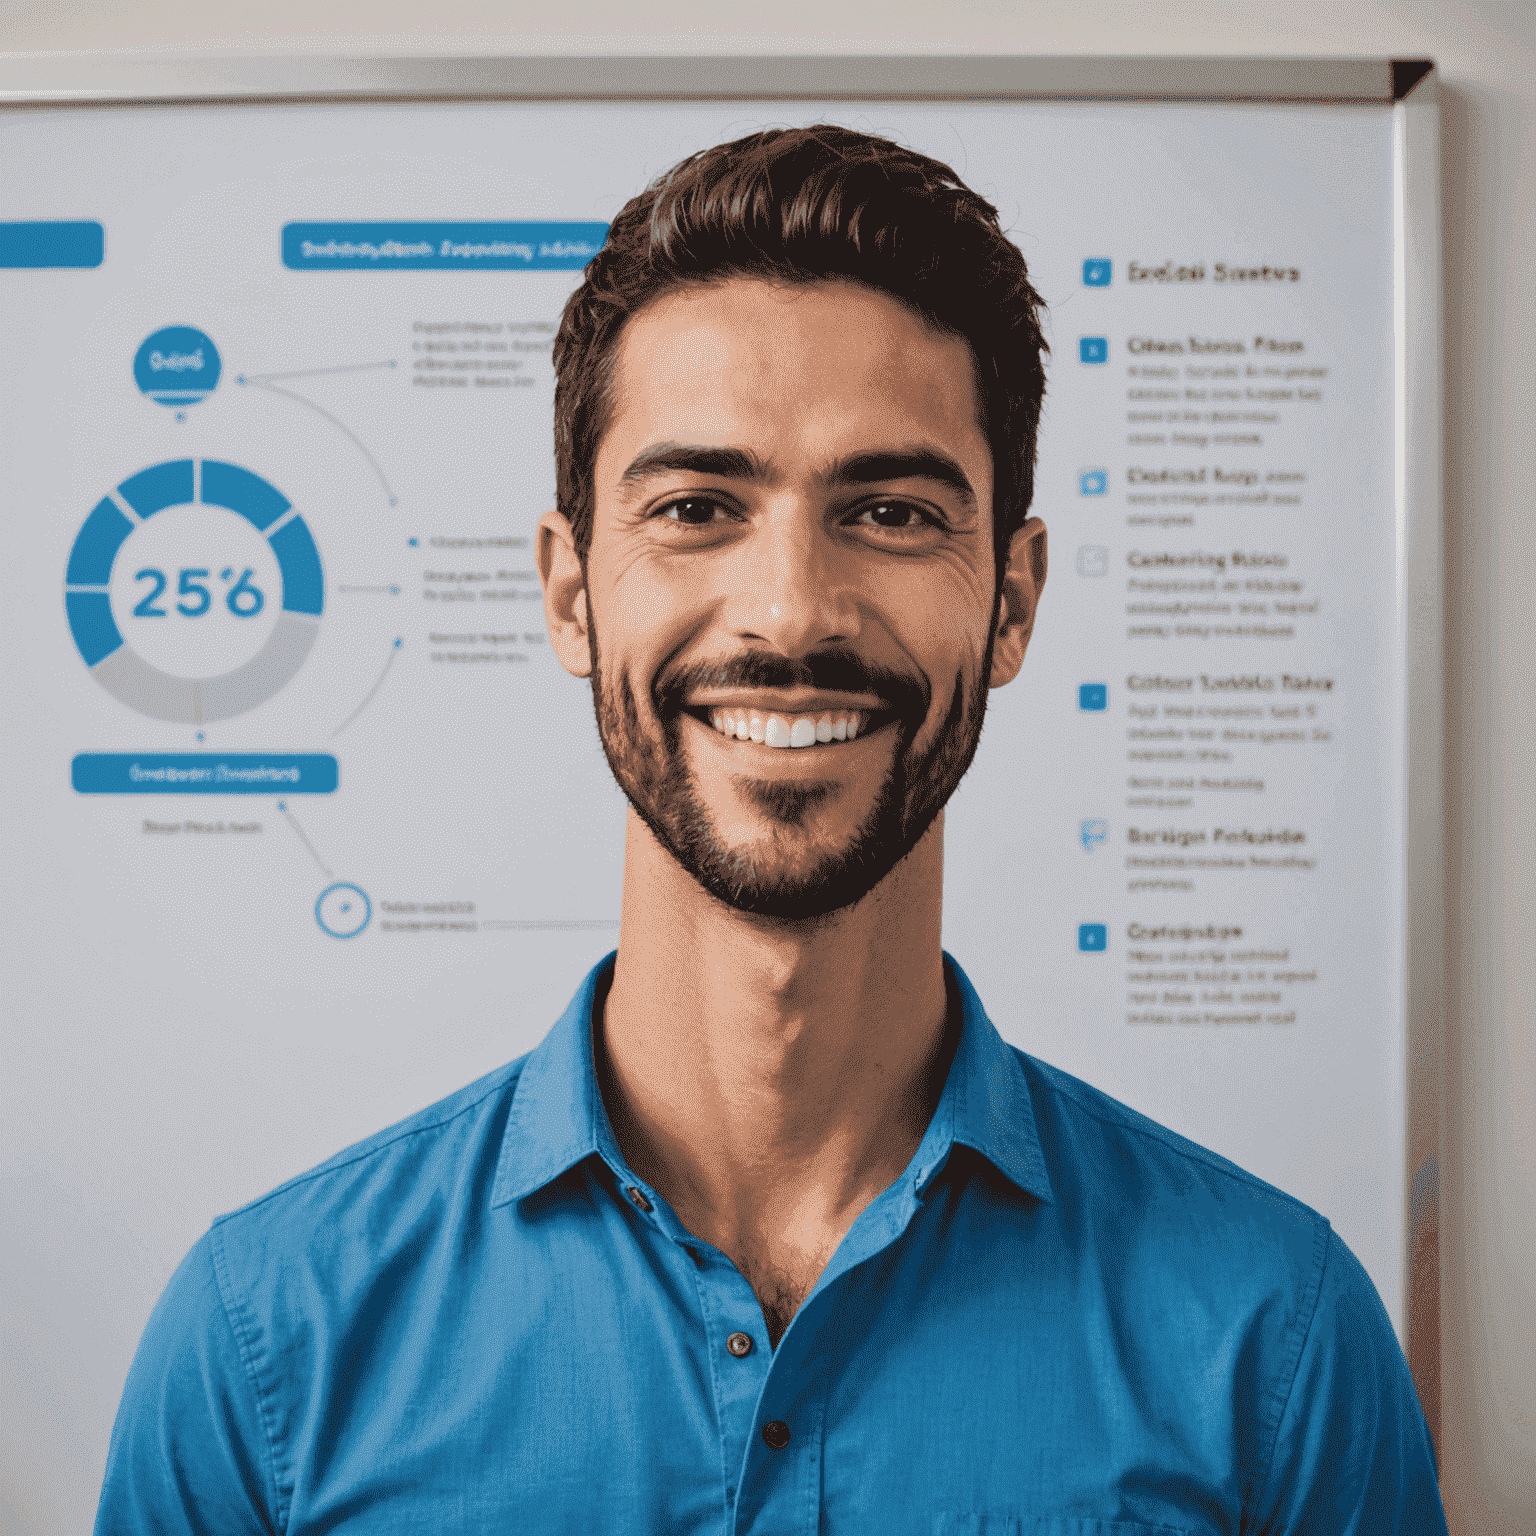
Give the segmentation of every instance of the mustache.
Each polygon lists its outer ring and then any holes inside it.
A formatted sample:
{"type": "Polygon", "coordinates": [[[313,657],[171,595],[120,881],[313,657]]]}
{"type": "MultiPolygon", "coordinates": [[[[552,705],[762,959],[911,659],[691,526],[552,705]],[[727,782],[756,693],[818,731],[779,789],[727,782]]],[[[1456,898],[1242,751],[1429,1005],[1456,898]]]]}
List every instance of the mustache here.
{"type": "Polygon", "coordinates": [[[685,699],[698,689],[756,688],[771,689],[809,688],[817,691],[871,694],[879,698],[903,720],[916,724],[926,717],[932,692],[922,679],[874,665],[849,649],[826,649],[798,659],[760,651],[746,651],[730,657],[661,670],[653,687],[653,701],[662,720],[671,720],[681,713],[685,699]]]}

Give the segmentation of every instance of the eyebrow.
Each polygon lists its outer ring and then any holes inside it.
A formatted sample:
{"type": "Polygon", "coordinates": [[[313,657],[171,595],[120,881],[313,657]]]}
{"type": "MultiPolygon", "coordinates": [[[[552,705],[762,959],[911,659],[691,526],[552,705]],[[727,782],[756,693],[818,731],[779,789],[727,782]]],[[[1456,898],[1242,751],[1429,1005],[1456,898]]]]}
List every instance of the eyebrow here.
{"type": "Polygon", "coordinates": [[[977,503],[976,491],[956,459],[936,449],[916,449],[873,452],[855,455],[837,461],[821,476],[827,484],[835,486],[866,484],[905,479],[927,479],[946,486],[961,496],[973,508],[977,503]]]}
{"type": "MultiPolygon", "coordinates": [[[[944,485],[961,496],[973,508],[977,503],[976,491],[956,459],[932,447],[867,452],[838,459],[817,477],[826,485],[836,487],[873,484],[901,479],[926,479],[944,485]]],[[[777,476],[771,465],[744,449],[721,446],[701,446],[661,443],[643,449],[622,473],[621,483],[635,483],[653,476],[679,472],[712,476],[770,485],[777,476]]]]}
{"type": "Polygon", "coordinates": [[[622,473],[621,483],[637,482],[653,476],[679,472],[741,480],[765,484],[774,478],[770,467],[748,451],[739,448],[662,443],[650,446],[641,451],[622,473]]]}

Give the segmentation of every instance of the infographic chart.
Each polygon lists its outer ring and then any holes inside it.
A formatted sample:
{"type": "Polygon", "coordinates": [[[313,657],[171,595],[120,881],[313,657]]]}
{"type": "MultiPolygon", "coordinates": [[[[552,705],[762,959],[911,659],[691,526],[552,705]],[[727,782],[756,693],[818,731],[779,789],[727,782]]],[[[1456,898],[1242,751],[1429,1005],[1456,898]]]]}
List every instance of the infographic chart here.
{"type": "Polygon", "coordinates": [[[1395,499],[1392,138],[1388,111],[1323,105],[417,103],[103,109],[16,115],[0,123],[10,265],[0,270],[4,482],[11,512],[3,610],[12,882],[13,1088],[38,1231],[57,1228],[56,1185],[78,1190],[75,1248],[56,1246],[57,1303],[33,1334],[62,1341],[93,1315],[99,1452],[134,1341],[171,1268],[214,1216],[534,1046],[618,932],[625,806],[600,752],[588,690],[552,656],[532,554],[536,522],[554,502],[551,346],[565,301],[625,200],[686,153],[759,127],[836,118],[932,152],[996,204],[1046,301],[1051,352],[1034,505],[1049,527],[1050,575],[1023,675],[991,696],[980,752],[946,817],[946,940],[1007,1037],[1291,1191],[1329,1215],[1397,1309],[1402,1275],[1402,643],[1395,499]],[[76,1276],[110,1271],[127,1299],[106,1319],[76,1276]]]}
{"type": "Polygon", "coordinates": [[[137,472],[96,504],[71,548],[66,575],[66,609],[72,636],[87,667],[112,695],[146,717],[200,725],[244,713],[271,698],[297,673],[313,644],[324,605],[320,556],[304,519],[277,489],[250,470],[217,461],[187,459],[158,464],[137,472]],[[136,625],[133,621],[167,619],[173,612],[186,620],[209,619],[189,645],[185,626],[136,625]],[[218,551],[210,565],[180,565],[170,600],[166,567],[188,556],[207,558],[210,547],[218,551]],[[221,605],[209,590],[213,570],[223,585],[221,605]],[[186,668],[219,667],[205,676],[186,668]],[[220,624],[225,612],[235,623],[220,624]]]}

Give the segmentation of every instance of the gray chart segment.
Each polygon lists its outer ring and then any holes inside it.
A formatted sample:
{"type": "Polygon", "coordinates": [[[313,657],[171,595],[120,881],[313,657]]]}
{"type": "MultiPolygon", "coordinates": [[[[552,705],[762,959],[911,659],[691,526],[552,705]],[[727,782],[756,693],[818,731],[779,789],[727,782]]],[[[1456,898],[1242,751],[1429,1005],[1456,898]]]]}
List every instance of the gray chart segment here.
{"type": "Polygon", "coordinates": [[[149,718],[200,725],[242,714],[274,695],[298,672],[318,636],[318,619],[284,612],[261,650],[241,667],[220,676],[202,680],[178,678],[153,667],[124,645],[93,668],[94,676],[118,699],[149,718]]]}
{"type": "Polygon", "coordinates": [[[151,666],[124,644],[93,668],[93,675],[118,699],[151,718],[169,721],[192,722],[198,718],[198,696],[200,685],[196,680],[175,677],[151,666]]]}
{"type": "Polygon", "coordinates": [[[260,652],[240,668],[220,676],[208,679],[203,684],[203,718],[210,721],[222,719],[243,713],[276,694],[300,669],[318,635],[318,621],[314,617],[284,612],[260,652]]]}

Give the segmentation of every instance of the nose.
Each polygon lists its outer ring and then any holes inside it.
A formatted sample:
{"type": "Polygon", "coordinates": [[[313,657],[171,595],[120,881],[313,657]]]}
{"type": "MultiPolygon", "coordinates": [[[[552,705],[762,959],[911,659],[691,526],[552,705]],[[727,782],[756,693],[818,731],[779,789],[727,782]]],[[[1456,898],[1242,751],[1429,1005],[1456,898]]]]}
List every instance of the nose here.
{"type": "Polygon", "coordinates": [[[818,516],[804,506],[779,508],[759,522],[739,563],[727,621],[741,640],[763,644],[788,657],[799,658],[830,645],[851,643],[859,633],[860,619],[850,560],[818,516]]]}

